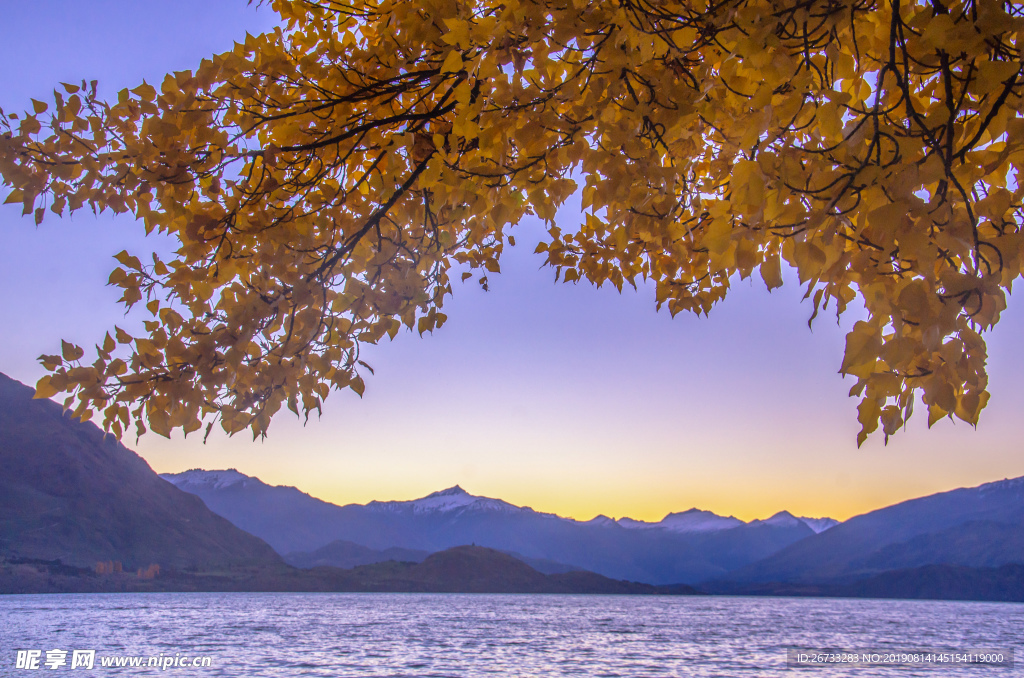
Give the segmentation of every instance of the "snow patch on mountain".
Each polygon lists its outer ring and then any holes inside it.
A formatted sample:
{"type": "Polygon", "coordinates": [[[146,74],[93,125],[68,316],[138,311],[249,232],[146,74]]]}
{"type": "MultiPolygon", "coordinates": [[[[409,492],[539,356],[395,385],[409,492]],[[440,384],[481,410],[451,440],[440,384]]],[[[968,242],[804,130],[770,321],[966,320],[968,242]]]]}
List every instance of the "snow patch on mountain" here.
{"type": "Polygon", "coordinates": [[[743,521],[732,516],[720,516],[709,511],[692,508],[684,512],[670,513],[658,524],[671,531],[680,533],[697,532],[709,532],[729,529],[743,525],[743,521]]]}
{"type": "Polygon", "coordinates": [[[776,527],[794,527],[799,526],[802,522],[794,516],[788,511],[780,511],[769,518],[765,520],[758,519],[751,521],[750,525],[766,525],[776,527]]]}
{"type": "Polygon", "coordinates": [[[817,518],[805,517],[800,517],[799,519],[816,533],[820,533],[839,524],[839,521],[828,517],[817,518]]]}
{"type": "Polygon", "coordinates": [[[780,511],[769,518],[765,520],[757,520],[751,521],[750,525],[766,525],[774,527],[784,527],[789,528],[796,527],[802,524],[807,526],[816,533],[820,533],[838,524],[836,520],[828,517],[816,518],[793,516],[789,511],[780,511]]]}
{"type": "Polygon", "coordinates": [[[444,513],[461,510],[509,512],[532,511],[528,508],[518,507],[501,500],[472,495],[457,485],[448,489],[435,492],[416,500],[400,501],[371,501],[366,506],[374,510],[390,512],[401,511],[411,511],[415,513],[444,513]]]}
{"type": "Polygon", "coordinates": [[[994,492],[998,492],[1015,491],[1019,493],[1024,491],[1024,476],[1011,479],[1004,479],[1000,481],[995,481],[983,484],[975,488],[980,494],[985,495],[994,492]]]}
{"type": "Polygon", "coordinates": [[[660,527],[660,523],[653,523],[637,520],[628,517],[624,517],[615,521],[622,527],[630,529],[648,529],[660,527]]]}
{"type": "Polygon", "coordinates": [[[780,511],[766,520],[754,520],[748,523],[732,516],[721,516],[709,511],[692,508],[684,512],[668,514],[662,521],[654,523],[624,517],[615,522],[620,526],[629,529],[664,529],[679,533],[692,533],[711,532],[730,529],[746,525],[762,525],[787,528],[796,527],[802,523],[818,534],[836,525],[838,521],[827,517],[819,518],[797,517],[786,511],[780,511]]]}
{"type": "Polygon", "coordinates": [[[223,489],[250,480],[259,481],[239,472],[234,468],[222,470],[213,470],[193,469],[176,474],[170,473],[160,474],[160,477],[170,482],[179,488],[184,490],[188,487],[194,488],[223,489]]]}
{"type": "Polygon", "coordinates": [[[662,529],[678,533],[707,532],[729,529],[743,525],[744,522],[732,516],[720,516],[709,511],[692,508],[684,512],[671,513],[659,522],[655,523],[641,521],[626,517],[620,518],[617,522],[620,526],[630,529],[662,529]]]}

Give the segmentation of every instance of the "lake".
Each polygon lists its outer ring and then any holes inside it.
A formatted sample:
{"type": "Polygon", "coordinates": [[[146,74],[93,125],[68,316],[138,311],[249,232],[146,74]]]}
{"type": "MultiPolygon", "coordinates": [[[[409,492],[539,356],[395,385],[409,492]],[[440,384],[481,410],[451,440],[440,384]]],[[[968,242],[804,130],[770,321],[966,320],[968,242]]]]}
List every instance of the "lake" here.
{"type": "Polygon", "coordinates": [[[787,648],[850,650],[881,653],[974,651],[980,649],[1015,650],[1023,662],[1024,604],[800,598],[429,594],[157,593],[153,594],[68,594],[0,596],[0,676],[36,675],[34,671],[15,668],[33,661],[45,675],[89,675],[410,677],[557,676],[779,676],[983,676],[1024,675],[1020,665],[1015,668],[968,665],[912,666],[857,665],[787,668],[787,648]],[[136,657],[142,668],[103,668],[101,662],[129,661],[136,657]],[[88,653],[75,655],[74,650],[95,650],[93,671],[85,670],[88,653]],[[198,661],[197,668],[173,665],[182,662],[198,661]],[[169,668],[146,666],[152,660],[169,668]]]}

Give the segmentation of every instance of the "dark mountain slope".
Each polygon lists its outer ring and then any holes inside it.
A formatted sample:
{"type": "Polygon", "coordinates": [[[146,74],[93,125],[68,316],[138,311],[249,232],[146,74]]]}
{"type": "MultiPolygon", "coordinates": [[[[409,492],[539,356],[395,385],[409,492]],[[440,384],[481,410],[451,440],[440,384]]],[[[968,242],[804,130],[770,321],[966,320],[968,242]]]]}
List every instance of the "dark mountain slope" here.
{"type": "MultiPolygon", "coordinates": [[[[260,480],[230,469],[221,471],[197,473],[193,471],[177,474],[163,474],[161,477],[188,493],[198,496],[213,511],[245,531],[258,536],[272,546],[278,553],[311,552],[337,539],[348,540],[343,532],[335,528],[339,519],[346,514],[345,508],[320,500],[290,486],[270,486],[260,480]]],[[[367,547],[378,550],[395,544],[358,542],[367,547]]]]}
{"type": "Polygon", "coordinates": [[[843,590],[841,594],[857,597],[915,599],[1024,602],[1024,564],[1009,564],[996,568],[977,568],[943,564],[934,564],[918,568],[895,570],[876,575],[850,585],[843,590]]]}
{"type": "Polygon", "coordinates": [[[407,563],[389,562],[363,566],[351,570],[353,590],[368,591],[401,591],[477,593],[592,593],[615,594],[693,594],[695,590],[685,586],[660,587],[632,582],[614,580],[592,572],[578,571],[558,574],[546,575],[510,555],[491,549],[478,546],[460,546],[429,555],[422,563],[407,563]]]}
{"type": "MultiPolygon", "coordinates": [[[[419,563],[424,561],[431,553],[427,551],[393,547],[381,550],[373,549],[346,540],[336,540],[312,552],[294,552],[284,555],[284,560],[292,566],[307,569],[324,566],[348,569],[360,566],[390,561],[419,563]]],[[[544,574],[558,574],[575,571],[580,568],[545,559],[530,558],[514,552],[508,554],[544,574]]]]}
{"type": "Polygon", "coordinates": [[[1024,525],[999,523],[988,521],[971,521],[941,531],[920,535],[904,542],[888,545],[862,559],[855,561],[854,566],[859,570],[870,571],[915,568],[932,564],[944,564],[978,568],[996,568],[1009,563],[1024,563],[1024,525]]]}
{"type": "Polygon", "coordinates": [[[764,559],[741,568],[723,579],[734,582],[792,582],[815,583],[863,578],[889,570],[944,563],[973,567],[992,567],[1024,559],[1024,477],[985,484],[974,488],[964,488],[911,500],[853,518],[820,534],[791,545],[764,559]]]}
{"type": "Polygon", "coordinates": [[[201,567],[234,564],[280,564],[280,559],[264,541],[244,532],[208,509],[199,498],[181,491],[157,476],[145,461],[92,424],[79,422],[64,414],[60,406],[48,400],[33,400],[33,389],[0,374],[0,556],[60,560],[67,564],[90,567],[98,561],[121,561],[128,569],[156,563],[164,567],[201,567]]]}
{"type": "Polygon", "coordinates": [[[507,554],[477,546],[463,546],[432,554],[421,563],[389,561],[347,569],[328,567],[298,569],[285,565],[241,567],[205,572],[175,570],[164,572],[153,578],[141,578],[129,573],[97,574],[91,570],[48,562],[0,558],[0,593],[113,592],[151,591],[282,591],[494,593],[639,594],[681,595],[698,593],[685,585],[660,587],[632,582],[613,580],[591,572],[578,571],[546,575],[507,554]]]}
{"type": "Polygon", "coordinates": [[[284,555],[284,561],[293,566],[306,569],[315,567],[328,566],[349,569],[360,566],[389,561],[408,562],[423,562],[431,553],[427,551],[393,548],[378,550],[369,548],[346,540],[336,540],[320,548],[310,552],[294,552],[284,555]]]}

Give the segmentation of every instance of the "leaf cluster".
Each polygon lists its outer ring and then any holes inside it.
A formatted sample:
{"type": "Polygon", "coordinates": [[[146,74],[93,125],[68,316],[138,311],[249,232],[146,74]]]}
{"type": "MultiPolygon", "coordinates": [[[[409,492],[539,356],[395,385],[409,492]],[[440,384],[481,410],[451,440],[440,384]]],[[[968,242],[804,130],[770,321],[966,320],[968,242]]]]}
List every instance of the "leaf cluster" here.
{"type": "Polygon", "coordinates": [[[165,78],[159,89],[146,83],[106,103],[91,86],[66,86],[22,116],[0,114],[0,176],[35,221],[83,208],[133,213],[148,230],[172,234],[180,245],[170,261],[142,262],[124,251],[110,277],[128,308],[142,303],[150,315],[144,336],[108,333],[89,366],[71,344],[43,361],[52,372],[38,384],[38,396],[67,393],[79,416],[102,410],[104,425],[119,435],[134,421],[139,432],[222,428],[262,435],[282,405],[309,416],[334,387],[363,391],[358,348],[407,327],[424,333],[441,326],[453,269],[486,285],[517,222],[532,213],[549,222],[549,238],[538,247],[561,279],[617,286],[650,279],[668,312],[708,313],[735,281],[758,272],[770,289],[782,285],[782,263],[795,267],[817,314],[832,304],[839,315],[858,297],[868,313],[849,333],[840,372],[855,376],[862,441],[880,426],[886,438],[906,423],[920,394],[931,422],[951,415],[975,425],[988,398],[984,331],[994,326],[1023,264],[1021,171],[1024,154],[1020,5],[1001,1],[804,0],[273,0],[282,27],[165,78]],[[578,228],[563,229],[553,221],[557,207],[580,189],[586,216],[578,228]]]}

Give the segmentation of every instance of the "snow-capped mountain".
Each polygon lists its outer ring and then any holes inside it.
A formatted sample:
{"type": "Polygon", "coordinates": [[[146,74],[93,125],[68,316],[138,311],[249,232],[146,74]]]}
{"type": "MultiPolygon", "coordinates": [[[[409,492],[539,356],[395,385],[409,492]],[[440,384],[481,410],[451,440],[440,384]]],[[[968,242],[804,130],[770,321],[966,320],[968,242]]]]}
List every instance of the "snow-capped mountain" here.
{"type": "Polygon", "coordinates": [[[755,520],[748,524],[755,525],[759,524],[778,527],[787,526],[793,526],[799,524],[804,524],[811,528],[816,534],[824,531],[840,523],[832,518],[825,517],[823,518],[813,518],[793,516],[789,511],[780,511],[769,518],[765,520],[755,520]]]}
{"type": "Polygon", "coordinates": [[[177,474],[161,474],[165,479],[169,480],[179,488],[188,491],[188,487],[198,488],[207,487],[213,489],[223,489],[232,485],[255,480],[232,468],[224,470],[207,471],[200,469],[193,469],[177,474]]]}
{"type": "Polygon", "coordinates": [[[417,513],[439,512],[441,513],[466,510],[475,511],[491,511],[506,512],[533,511],[529,508],[516,506],[498,499],[472,495],[457,485],[450,488],[432,493],[420,499],[403,501],[371,501],[366,506],[370,509],[383,512],[410,511],[417,513]]]}
{"type": "Polygon", "coordinates": [[[744,524],[742,521],[732,516],[720,516],[709,511],[692,508],[684,512],[670,513],[659,523],[666,529],[676,532],[707,532],[733,528],[744,524]]]}
{"type": "Polygon", "coordinates": [[[822,532],[840,523],[832,518],[817,518],[799,517],[793,516],[789,511],[780,511],[769,518],[765,520],[757,520],[751,521],[750,525],[767,525],[777,527],[791,527],[800,524],[808,526],[817,534],[822,532]]]}
{"type": "Polygon", "coordinates": [[[651,523],[632,519],[628,517],[620,518],[617,522],[620,526],[630,529],[663,529],[678,533],[692,533],[709,532],[733,528],[746,524],[733,516],[723,517],[708,511],[692,508],[684,512],[670,513],[658,523],[651,523]]]}
{"type": "Polygon", "coordinates": [[[773,515],[767,519],[763,520],[758,519],[750,522],[754,525],[766,525],[780,527],[791,527],[801,524],[801,521],[787,511],[780,511],[773,515]]]}
{"type": "Polygon", "coordinates": [[[618,519],[617,524],[628,529],[663,529],[678,533],[705,533],[731,529],[745,525],[765,525],[775,527],[795,527],[803,523],[817,534],[839,523],[831,518],[816,518],[796,517],[787,511],[782,511],[765,520],[755,520],[748,523],[732,516],[721,516],[709,511],[692,508],[684,512],[671,513],[657,523],[645,522],[626,517],[618,519]]]}
{"type": "Polygon", "coordinates": [[[815,518],[807,517],[800,517],[799,519],[807,525],[817,534],[829,529],[839,524],[839,521],[828,517],[815,518]]]}

